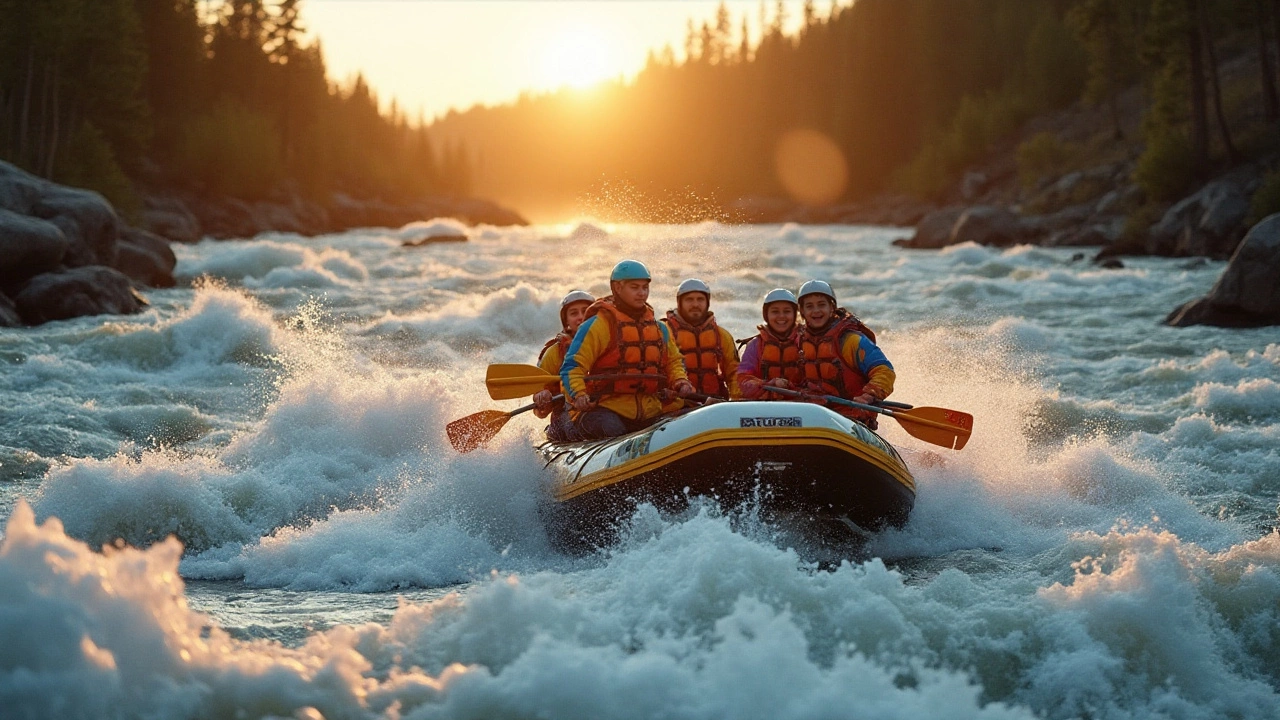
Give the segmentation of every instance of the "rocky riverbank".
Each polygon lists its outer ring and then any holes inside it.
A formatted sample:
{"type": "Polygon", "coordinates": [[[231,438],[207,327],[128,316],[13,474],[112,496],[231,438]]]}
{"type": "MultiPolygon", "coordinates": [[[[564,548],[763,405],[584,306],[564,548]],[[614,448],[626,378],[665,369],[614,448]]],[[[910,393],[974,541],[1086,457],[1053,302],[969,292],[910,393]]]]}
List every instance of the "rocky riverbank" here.
{"type": "MultiPolygon", "coordinates": [[[[169,242],[195,242],[205,238],[244,238],[268,231],[316,235],[359,227],[399,227],[434,218],[453,218],[466,224],[523,225],[528,223],[515,212],[484,200],[464,198],[429,198],[405,206],[335,194],[326,206],[285,191],[270,200],[251,203],[231,198],[209,199],[182,193],[146,195],[140,228],[127,225],[101,194],[59,185],[0,161],[0,327],[17,327],[88,315],[136,313],[146,306],[144,289],[173,287],[176,259],[169,242]]],[[[438,239],[417,233],[410,244],[419,245],[438,239]]],[[[456,228],[439,239],[466,240],[456,228]]]]}

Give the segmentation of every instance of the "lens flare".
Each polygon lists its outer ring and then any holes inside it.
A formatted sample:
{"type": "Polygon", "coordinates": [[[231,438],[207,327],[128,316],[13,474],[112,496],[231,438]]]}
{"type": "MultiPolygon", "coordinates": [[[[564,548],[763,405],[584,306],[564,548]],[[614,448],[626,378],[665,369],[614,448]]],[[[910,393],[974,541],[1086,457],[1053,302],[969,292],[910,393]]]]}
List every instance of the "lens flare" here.
{"type": "Polygon", "coordinates": [[[843,153],[837,144],[823,133],[810,129],[797,129],[786,132],[780,139],[775,149],[775,167],[779,181],[792,198],[807,205],[824,205],[837,200],[844,192],[848,179],[847,163],[843,153]]]}

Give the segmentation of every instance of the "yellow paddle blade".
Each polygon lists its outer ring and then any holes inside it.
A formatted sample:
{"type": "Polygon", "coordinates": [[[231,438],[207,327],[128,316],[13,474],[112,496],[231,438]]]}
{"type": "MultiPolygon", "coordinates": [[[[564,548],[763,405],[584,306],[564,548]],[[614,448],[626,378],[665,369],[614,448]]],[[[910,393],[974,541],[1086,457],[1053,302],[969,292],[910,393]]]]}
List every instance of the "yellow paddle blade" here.
{"type": "Polygon", "coordinates": [[[530,396],[551,385],[559,386],[559,377],[549,373],[536,366],[523,364],[493,364],[488,366],[486,377],[486,387],[492,400],[503,400],[530,396]]]}
{"type": "Polygon", "coordinates": [[[918,407],[908,410],[893,410],[892,417],[898,421],[906,432],[914,437],[939,446],[960,450],[965,446],[972,432],[973,418],[971,414],[950,409],[931,407],[918,407]]]}
{"type": "Polygon", "coordinates": [[[485,444],[502,429],[512,416],[508,413],[495,410],[485,410],[451,422],[446,427],[446,433],[453,448],[460,453],[467,453],[485,444]]]}

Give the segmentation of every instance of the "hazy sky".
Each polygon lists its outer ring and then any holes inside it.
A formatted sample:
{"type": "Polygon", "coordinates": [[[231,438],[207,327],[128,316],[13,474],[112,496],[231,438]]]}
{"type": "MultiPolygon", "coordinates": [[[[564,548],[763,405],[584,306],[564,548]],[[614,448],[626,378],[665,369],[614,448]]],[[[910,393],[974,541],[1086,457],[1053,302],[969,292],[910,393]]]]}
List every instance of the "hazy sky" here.
{"type": "MultiPolygon", "coordinates": [[[[524,91],[545,91],[566,85],[585,86],[604,78],[632,78],[644,65],[647,51],[670,44],[678,57],[682,55],[687,19],[712,20],[719,2],[713,0],[308,0],[303,7],[303,18],[310,32],[321,40],[330,76],[344,81],[361,71],[384,102],[394,97],[411,116],[421,110],[428,121],[452,108],[463,110],[477,103],[498,104],[514,100],[524,91]]],[[[734,32],[737,37],[745,14],[754,39],[758,37],[760,0],[733,0],[727,3],[734,18],[734,32]]],[[[789,0],[785,3],[792,28],[801,15],[802,0],[789,0]]],[[[830,12],[830,0],[817,3],[820,16],[830,12]]],[[[768,13],[773,16],[774,0],[768,0],[768,13]]]]}

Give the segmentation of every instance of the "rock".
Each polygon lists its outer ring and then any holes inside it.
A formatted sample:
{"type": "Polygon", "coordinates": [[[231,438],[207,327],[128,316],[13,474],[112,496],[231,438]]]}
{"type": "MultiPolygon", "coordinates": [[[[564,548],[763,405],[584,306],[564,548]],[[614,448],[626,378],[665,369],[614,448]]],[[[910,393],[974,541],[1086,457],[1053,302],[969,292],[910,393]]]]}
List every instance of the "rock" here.
{"type": "Polygon", "coordinates": [[[175,242],[190,243],[198,242],[201,238],[200,222],[183,201],[173,197],[149,196],[144,200],[143,220],[142,225],[147,230],[175,242]]]}
{"type": "Polygon", "coordinates": [[[150,287],[163,288],[172,287],[176,284],[173,274],[176,258],[167,240],[147,231],[134,228],[125,228],[118,246],[118,255],[115,267],[133,280],[150,287]]]}
{"type": "Polygon", "coordinates": [[[937,249],[950,245],[953,227],[966,209],[953,207],[935,211],[924,216],[916,226],[915,232],[911,238],[903,240],[895,240],[892,244],[903,247],[925,249],[937,249]]]}
{"type": "Polygon", "coordinates": [[[1191,256],[1206,256],[1218,259],[1229,257],[1245,233],[1244,222],[1250,210],[1250,197],[1252,190],[1247,176],[1237,173],[1209,183],[1193,194],[1173,205],[1150,230],[1145,242],[1145,249],[1148,254],[1174,257],[1191,256]]]}
{"type": "Polygon", "coordinates": [[[991,206],[977,206],[965,210],[957,220],[952,230],[948,244],[957,244],[965,242],[974,242],[979,244],[1000,247],[1007,247],[1032,240],[1043,232],[1035,221],[1027,221],[1019,215],[1007,209],[991,206]]]}
{"type": "Polygon", "coordinates": [[[1107,269],[1122,269],[1125,267],[1122,261],[1117,258],[1106,258],[1099,261],[1097,264],[1100,268],[1107,269]]]}
{"type": "Polygon", "coordinates": [[[30,174],[8,163],[0,162],[0,207],[20,215],[32,216],[56,225],[69,243],[61,263],[70,266],[114,263],[120,223],[113,207],[97,192],[61,186],[30,174]]]}
{"type": "Polygon", "coordinates": [[[127,276],[115,269],[102,266],[83,266],[60,272],[37,275],[26,282],[14,296],[15,305],[24,322],[35,325],[50,321],[99,314],[129,314],[139,312],[147,302],[134,290],[127,276]]]}
{"type": "Polygon", "coordinates": [[[1085,253],[1079,252],[1073,254],[1070,260],[1073,263],[1081,261],[1086,257],[1085,253]]]}
{"type": "Polygon", "coordinates": [[[468,237],[464,235],[439,235],[437,236],[426,237],[411,241],[406,241],[402,243],[402,247],[419,247],[441,243],[460,242],[464,242],[468,241],[468,237]]]}
{"type": "Polygon", "coordinates": [[[0,294],[0,327],[19,327],[23,325],[22,320],[12,300],[4,294],[0,294]]]}
{"type": "Polygon", "coordinates": [[[1253,327],[1280,325],[1280,213],[1267,217],[1250,230],[1232,256],[1223,274],[1207,296],[1180,306],[1166,318],[1165,323],[1179,327],[1198,324],[1206,324],[1227,327],[1253,327]]]}
{"type": "Polygon", "coordinates": [[[60,265],[70,243],[59,227],[50,222],[0,208],[0,284],[12,284],[38,274],[53,270],[60,265]]]}
{"type": "Polygon", "coordinates": [[[1117,189],[1106,193],[1098,201],[1094,207],[1094,213],[1100,215],[1119,214],[1142,203],[1143,193],[1141,188],[1134,184],[1128,183],[1117,189]]]}
{"type": "Polygon", "coordinates": [[[972,202],[976,201],[987,187],[990,181],[988,177],[985,173],[974,171],[970,171],[965,173],[961,182],[961,194],[963,199],[968,202],[972,202]]]}
{"type": "Polygon", "coordinates": [[[1056,232],[1042,243],[1046,246],[1069,247],[1092,246],[1109,246],[1114,240],[1110,226],[1095,224],[1056,232]]]}

